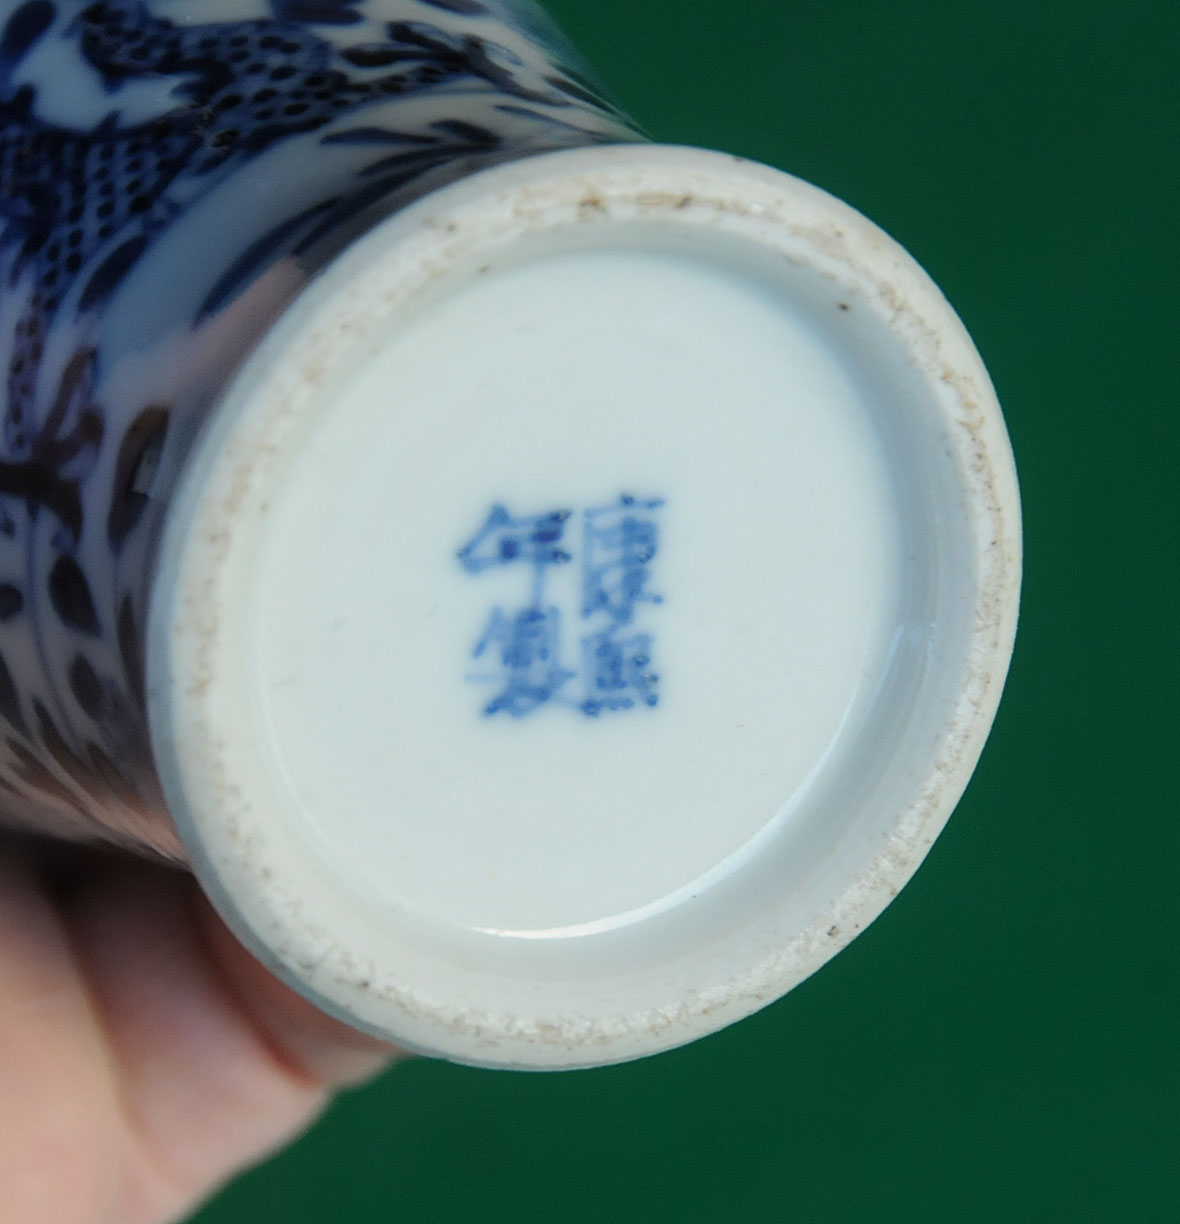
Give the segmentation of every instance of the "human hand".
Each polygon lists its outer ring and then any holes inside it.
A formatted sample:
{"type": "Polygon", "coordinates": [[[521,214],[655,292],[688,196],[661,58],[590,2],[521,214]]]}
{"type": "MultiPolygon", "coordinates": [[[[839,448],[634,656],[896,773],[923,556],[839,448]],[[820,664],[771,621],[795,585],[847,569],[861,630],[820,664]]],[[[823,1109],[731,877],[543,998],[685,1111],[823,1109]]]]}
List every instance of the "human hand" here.
{"type": "Polygon", "coordinates": [[[161,1224],[182,1218],[228,1177],[290,1140],[319,1114],[333,1089],[369,1078],[396,1056],[395,1050],[332,1021],[280,983],[245,952],[212,911],[191,876],[177,870],[98,851],[54,847],[48,860],[31,844],[0,833],[0,1216],[6,1224],[161,1224]]]}

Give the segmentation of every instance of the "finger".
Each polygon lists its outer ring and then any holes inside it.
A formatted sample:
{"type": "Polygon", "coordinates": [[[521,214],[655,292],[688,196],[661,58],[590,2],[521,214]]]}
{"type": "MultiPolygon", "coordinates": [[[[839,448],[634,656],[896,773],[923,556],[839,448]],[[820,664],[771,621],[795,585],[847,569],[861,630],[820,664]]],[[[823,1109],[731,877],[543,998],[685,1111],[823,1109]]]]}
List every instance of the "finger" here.
{"type": "Polygon", "coordinates": [[[306,1126],[327,1100],[326,1086],[284,1051],[273,1033],[263,1030],[211,957],[195,916],[204,905],[190,876],[144,863],[117,863],[86,881],[70,905],[75,939],[118,1068],[124,1107],[137,1148],[119,1221],[156,1221],[174,1217],[239,1169],[255,1162],[306,1126]]]}
{"type": "Polygon", "coordinates": [[[220,967],[226,985],[263,1035],[270,1041],[277,1056],[288,1063],[294,1072],[331,1087],[350,1086],[371,1078],[405,1053],[396,1048],[353,1030],[331,1018],[282,983],[246,951],[207,903],[199,906],[199,922],[212,958],[220,967]]]}
{"type": "Polygon", "coordinates": [[[120,1123],[117,1089],[102,1032],[85,991],[67,935],[27,864],[18,860],[10,845],[0,856],[0,1180],[0,1217],[27,1224],[69,1224],[111,1218],[119,1191],[125,1134],[120,1123]]]}

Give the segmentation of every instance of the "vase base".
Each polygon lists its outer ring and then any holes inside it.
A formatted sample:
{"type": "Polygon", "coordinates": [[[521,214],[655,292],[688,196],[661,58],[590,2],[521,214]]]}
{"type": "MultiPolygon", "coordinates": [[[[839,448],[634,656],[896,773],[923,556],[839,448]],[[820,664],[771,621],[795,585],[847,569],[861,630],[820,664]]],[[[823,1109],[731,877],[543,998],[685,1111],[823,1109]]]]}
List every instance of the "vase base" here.
{"type": "Polygon", "coordinates": [[[370,232],[303,293],[248,362],[211,421],[170,515],[149,637],[150,714],[170,807],[204,885],[239,934],[284,978],[350,1023],[424,1051],[483,1065],[557,1067],[619,1061],[683,1042],[755,1010],[812,972],[878,913],[917,865],[965,785],[993,715],[1014,629],[1019,544],[1011,460],[989,383],[955,316],[909,258],[857,214],[795,179],[714,153],[630,145],[555,154],[485,172],[418,203],[370,232]]]}

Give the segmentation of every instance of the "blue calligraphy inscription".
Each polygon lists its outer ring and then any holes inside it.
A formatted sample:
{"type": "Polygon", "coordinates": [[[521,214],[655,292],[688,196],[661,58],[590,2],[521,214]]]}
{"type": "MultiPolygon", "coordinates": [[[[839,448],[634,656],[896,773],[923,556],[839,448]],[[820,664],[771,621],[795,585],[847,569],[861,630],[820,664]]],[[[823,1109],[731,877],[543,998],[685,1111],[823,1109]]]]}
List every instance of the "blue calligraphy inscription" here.
{"type": "Polygon", "coordinates": [[[664,499],[623,495],[613,502],[581,511],[580,597],[574,614],[581,627],[579,646],[564,657],[562,609],[554,602],[551,578],[574,561],[572,540],[578,533],[566,531],[575,512],[563,509],[530,516],[513,516],[504,505],[494,505],[479,529],[457,555],[468,574],[481,575],[491,569],[511,566],[529,569],[528,604],[513,608],[493,607],[471,655],[490,669],[469,674],[468,680],[497,690],[482,711],[489,718],[503,712],[520,720],[546,704],[568,707],[588,717],[659,703],[658,676],[652,665],[654,634],[638,622],[663,600],[650,589],[651,568],[659,550],[659,512],[664,499]]]}

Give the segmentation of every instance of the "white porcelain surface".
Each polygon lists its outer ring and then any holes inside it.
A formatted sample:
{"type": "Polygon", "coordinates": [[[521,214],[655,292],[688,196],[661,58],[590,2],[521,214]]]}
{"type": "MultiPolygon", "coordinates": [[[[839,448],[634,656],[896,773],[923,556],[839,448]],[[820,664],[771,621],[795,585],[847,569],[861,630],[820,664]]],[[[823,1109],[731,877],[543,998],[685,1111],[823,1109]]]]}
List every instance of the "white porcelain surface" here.
{"type": "Polygon", "coordinates": [[[981,362],[948,305],[903,251],[852,210],[788,176],[715,153],[623,146],[554,153],[482,172],[414,204],[352,246],[299,297],[242,370],[200,440],[166,524],[161,584],[149,626],[149,710],[167,798],[204,883],[259,955],[334,1013],[415,1048],[486,1065],[554,1067],[618,1061],[684,1042],[759,1008],[811,973],[878,913],[915,869],[965,786],[993,717],[1014,633],[1019,566],[1018,496],[1002,421],[981,362]],[[653,533],[625,610],[587,612],[587,531],[627,495],[633,526],[653,533]],[[519,517],[559,513],[560,564],[466,563],[496,505],[519,517]],[[560,634],[560,669],[526,701],[506,676],[506,624],[530,607],[560,634]],[[587,668],[583,642],[607,640],[622,671],[587,668]]]}

